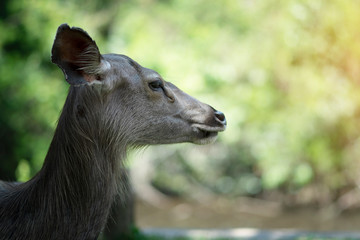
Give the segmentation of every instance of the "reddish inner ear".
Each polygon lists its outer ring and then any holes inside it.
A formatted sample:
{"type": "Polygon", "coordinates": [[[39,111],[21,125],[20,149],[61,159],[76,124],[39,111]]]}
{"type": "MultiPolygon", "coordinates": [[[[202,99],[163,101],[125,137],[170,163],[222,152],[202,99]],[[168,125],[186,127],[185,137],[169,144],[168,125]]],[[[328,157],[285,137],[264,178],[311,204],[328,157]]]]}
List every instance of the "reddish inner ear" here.
{"type": "Polygon", "coordinates": [[[82,75],[85,80],[90,83],[94,81],[95,79],[96,81],[96,77],[94,75],[90,75],[86,74],[83,73],[82,75]]]}

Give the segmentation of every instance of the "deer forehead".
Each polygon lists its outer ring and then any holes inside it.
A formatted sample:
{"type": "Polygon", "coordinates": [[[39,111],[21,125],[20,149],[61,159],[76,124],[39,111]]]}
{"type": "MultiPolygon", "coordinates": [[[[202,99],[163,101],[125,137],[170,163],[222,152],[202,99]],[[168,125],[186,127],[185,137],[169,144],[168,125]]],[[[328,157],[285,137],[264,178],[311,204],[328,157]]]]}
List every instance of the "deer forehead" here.
{"type": "Polygon", "coordinates": [[[103,55],[103,61],[108,63],[104,63],[104,70],[109,73],[108,78],[112,79],[123,80],[133,82],[143,82],[145,83],[152,80],[161,78],[159,74],[153,70],[143,67],[139,64],[130,58],[124,55],[112,54],[103,55]]]}

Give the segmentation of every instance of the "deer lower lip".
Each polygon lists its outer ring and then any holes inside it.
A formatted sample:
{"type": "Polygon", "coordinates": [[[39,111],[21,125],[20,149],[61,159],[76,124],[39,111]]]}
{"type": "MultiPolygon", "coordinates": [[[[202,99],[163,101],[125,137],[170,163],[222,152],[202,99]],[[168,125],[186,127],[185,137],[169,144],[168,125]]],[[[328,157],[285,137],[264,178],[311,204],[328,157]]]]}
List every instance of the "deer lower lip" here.
{"type": "Polygon", "coordinates": [[[194,143],[202,145],[211,143],[215,141],[217,137],[218,133],[218,132],[226,130],[225,129],[225,127],[212,127],[207,125],[197,124],[192,124],[193,130],[196,135],[197,140],[194,141],[194,143]]]}
{"type": "Polygon", "coordinates": [[[202,128],[198,126],[193,126],[193,132],[194,132],[196,137],[195,138],[193,141],[193,143],[201,145],[212,143],[216,140],[218,133],[218,131],[214,131],[212,128],[212,131],[208,131],[207,129],[202,128]]]}

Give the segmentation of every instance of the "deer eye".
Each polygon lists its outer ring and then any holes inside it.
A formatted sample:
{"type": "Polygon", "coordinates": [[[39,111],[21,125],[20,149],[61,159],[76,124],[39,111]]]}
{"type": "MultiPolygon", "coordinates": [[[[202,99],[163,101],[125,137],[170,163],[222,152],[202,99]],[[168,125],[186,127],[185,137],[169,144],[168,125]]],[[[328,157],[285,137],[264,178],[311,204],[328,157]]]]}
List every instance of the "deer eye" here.
{"type": "Polygon", "coordinates": [[[151,89],[154,91],[158,91],[162,89],[163,89],[164,86],[162,81],[160,80],[156,80],[149,83],[150,90],[151,89]]]}

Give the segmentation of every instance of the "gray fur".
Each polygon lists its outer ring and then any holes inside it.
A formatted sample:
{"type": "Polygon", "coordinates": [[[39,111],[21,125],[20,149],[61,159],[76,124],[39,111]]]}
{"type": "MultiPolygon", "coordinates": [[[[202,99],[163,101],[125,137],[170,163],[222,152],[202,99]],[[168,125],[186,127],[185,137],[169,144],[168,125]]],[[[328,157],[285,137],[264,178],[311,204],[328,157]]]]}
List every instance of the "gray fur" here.
{"type": "Polygon", "coordinates": [[[21,184],[0,182],[0,240],[96,239],[106,223],[112,203],[117,194],[125,194],[126,190],[121,184],[122,163],[128,149],[151,144],[162,144],[184,142],[204,144],[215,140],[217,132],[225,130],[226,122],[223,114],[187,95],[173,85],[162,80],[161,76],[152,70],[144,68],[126,56],[113,54],[101,55],[95,43],[86,32],[78,28],[71,28],[66,25],[60,25],[54,42],[52,61],[62,69],[71,86],[43,166],[37,175],[29,181],[21,184]],[[149,83],[159,79],[163,81],[164,87],[155,91],[149,87],[149,83]]]}

